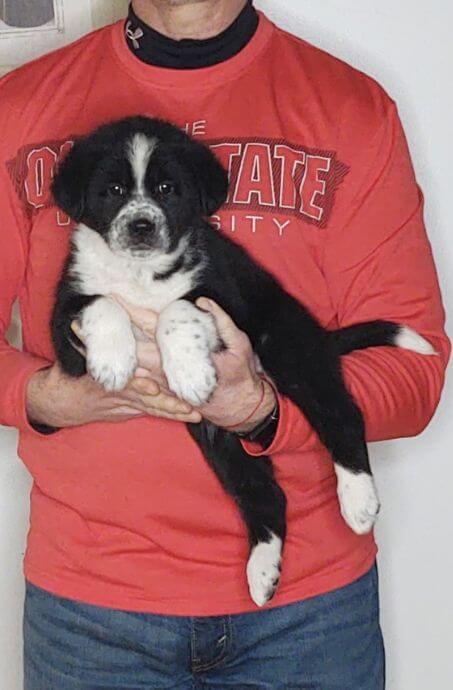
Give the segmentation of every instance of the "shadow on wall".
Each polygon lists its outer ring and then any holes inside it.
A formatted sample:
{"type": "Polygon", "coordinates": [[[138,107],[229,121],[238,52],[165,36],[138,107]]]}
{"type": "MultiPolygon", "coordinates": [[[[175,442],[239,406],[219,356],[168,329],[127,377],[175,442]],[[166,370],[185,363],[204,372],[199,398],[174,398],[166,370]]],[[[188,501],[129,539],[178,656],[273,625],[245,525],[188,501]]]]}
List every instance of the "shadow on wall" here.
{"type": "Polygon", "coordinates": [[[55,13],[54,0],[0,0],[0,18],[8,27],[19,28],[28,28],[41,26],[50,22],[55,19],[55,13]]]}

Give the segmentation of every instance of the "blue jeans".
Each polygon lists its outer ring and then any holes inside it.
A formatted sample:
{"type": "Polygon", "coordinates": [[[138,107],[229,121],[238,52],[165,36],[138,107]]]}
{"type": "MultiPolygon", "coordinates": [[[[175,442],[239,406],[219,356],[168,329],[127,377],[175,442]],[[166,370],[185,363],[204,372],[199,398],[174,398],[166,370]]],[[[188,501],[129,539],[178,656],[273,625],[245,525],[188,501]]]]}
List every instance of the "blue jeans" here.
{"type": "Polygon", "coordinates": [[[377,572],[375,566],[370,572],[353,583],[330,593],[285,606],[238,615],[194,618],[125,612],[88,605],[52,595],[28,583],[24,611],[24,640],[25,690],[210,690],[384,690],[384,655],[378,608],[377,572]]]}

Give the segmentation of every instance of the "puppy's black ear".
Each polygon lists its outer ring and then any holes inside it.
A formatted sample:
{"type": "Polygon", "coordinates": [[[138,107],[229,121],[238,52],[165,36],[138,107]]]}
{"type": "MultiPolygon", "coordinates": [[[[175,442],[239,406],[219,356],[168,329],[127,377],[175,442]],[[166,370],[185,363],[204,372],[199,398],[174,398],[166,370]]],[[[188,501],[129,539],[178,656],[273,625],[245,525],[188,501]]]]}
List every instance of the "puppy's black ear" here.
{"type": "Polygon", "coordinates": [[[208,217],[220,208],[227,198],[228,190],[228,176],[226,171],[216,157],[207,146],[192,141],[185,151],[184,158],[194,177],[195,183],[198,189],[201,210],[202,214],[208,217]]]}
{"type": "Polygon", "coordinates": [[[79,223],[82,220],[85,212],[86,195],[90,176],[96,162],[97,158],[94,152],[87,144],[85,138],[75,142],[72,149],[58,165],[55,177],[53,181],[51,190],[56,204],[72,219],[79,223]]]}

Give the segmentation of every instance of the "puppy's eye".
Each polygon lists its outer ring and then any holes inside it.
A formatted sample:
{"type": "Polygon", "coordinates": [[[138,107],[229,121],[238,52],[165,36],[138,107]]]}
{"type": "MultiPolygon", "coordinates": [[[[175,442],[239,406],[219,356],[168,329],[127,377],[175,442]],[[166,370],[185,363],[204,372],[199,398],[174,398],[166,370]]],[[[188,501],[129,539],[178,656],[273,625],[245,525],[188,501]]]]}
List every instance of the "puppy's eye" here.
{"type": "Polygon", "coordinates": [[[122,185],[117,183],[109,185],[108,190],[107,190],[109,195],[117,197],[122,197],[126,195],[126,188],[122,185]]]}
{"type": "Polygon", "coordinates": [[[164,181],[159,184],[156,189],[157,193],[161,196],[169,196],[169,195],[174,193],[175,191],[175,186],[173,182],[169,181],[164,181]]]}

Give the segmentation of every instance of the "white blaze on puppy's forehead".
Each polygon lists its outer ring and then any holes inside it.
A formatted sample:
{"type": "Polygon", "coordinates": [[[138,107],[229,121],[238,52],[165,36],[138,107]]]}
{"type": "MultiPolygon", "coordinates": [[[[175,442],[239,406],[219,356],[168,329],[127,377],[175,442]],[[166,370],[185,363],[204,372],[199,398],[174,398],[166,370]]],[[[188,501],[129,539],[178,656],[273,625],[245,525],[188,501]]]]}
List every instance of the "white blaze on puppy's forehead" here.
{"type": "Polygon", "coordinates": [[[131,165],[136,185],[136,192],[142,195],[145,193],[145,178],[150,158],[157,145],[157,140],[153,138],[149,138],[145,134],[139,133],[133,136],[128,145],[128,158],[131,165]]]}

